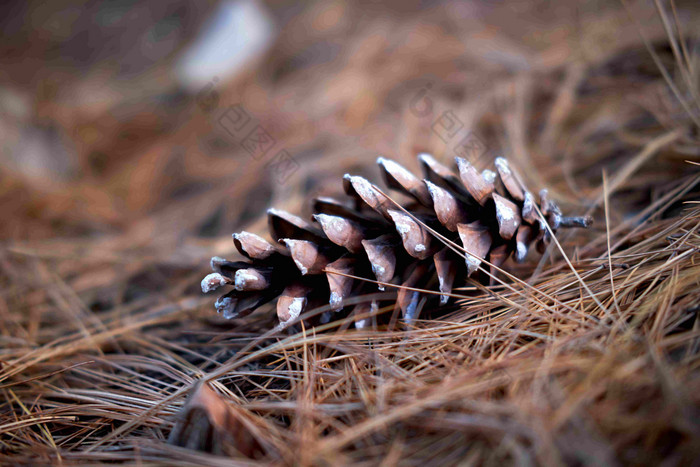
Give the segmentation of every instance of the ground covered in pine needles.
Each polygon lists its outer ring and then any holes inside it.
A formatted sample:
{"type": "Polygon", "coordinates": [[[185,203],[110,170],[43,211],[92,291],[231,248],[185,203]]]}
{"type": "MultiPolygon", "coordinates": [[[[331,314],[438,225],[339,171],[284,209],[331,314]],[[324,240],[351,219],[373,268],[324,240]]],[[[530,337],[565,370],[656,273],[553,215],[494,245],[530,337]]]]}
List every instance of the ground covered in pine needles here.
{"type": "MultiPolygon", "coordinates": [[[[268,54],[219,90],[216,106],[181,91],[167,77],[168,61],[146,64],[138,75],[80,60],[69,65],[49,58],[50,36],[36,35],[24,53],[43,57],[4,67],[2,123],[5,153],[32,155],[35,159],[4,159],[0,181],[0,287],[0,463],[18,465],[116,462],[179,465],[319,464],[446,465],[688,465],[700,458],[700,165],[699,67],[696,6],[639,4],[554,8],[535,2],[516,11],[479,3],[409,4],[400,12],[359,2],[312,2],[295,14],[274,10],[283,29],[268,54]],[[543,256],[531,254],[523,265],[508,262],[501,283],[487,288],[470,281],[455,292],[461,296],[444,309],[425,309],[413,326],[354,330],[350,319],[277,333],[273,304],[244,319],[227,321],[214,314],[213,298],[198,290],[210,256],[236,257],[229,234],[242,228],[263,234],[268,204],[300,214],[309,195],[339,193],[345,171],[379,180],[374,160],[380,153],[416,170],[415,153],[426,150],[448,164],[459,141],[443,138],[433,129],[446,111],[470,130],[474,163],[485,168],[496,155],[506,155],[533,187],[547,187],[568,213],[593,215],[593,228],[561,233],[543,256]],[[265,157],[255,160],[217,126],[217,112],[239,102],[296,160],[299,168],[281,182],[265,157]]],[[[26,39],[17,31],[3,46],[26,39]]]]}

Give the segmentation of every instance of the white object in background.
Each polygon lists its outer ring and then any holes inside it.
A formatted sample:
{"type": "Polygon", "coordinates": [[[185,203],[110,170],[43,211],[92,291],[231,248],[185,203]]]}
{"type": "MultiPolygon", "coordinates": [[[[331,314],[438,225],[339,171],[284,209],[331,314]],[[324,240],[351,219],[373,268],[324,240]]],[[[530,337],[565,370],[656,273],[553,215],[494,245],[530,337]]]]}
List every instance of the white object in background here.
{"type": "Polygon", "coordinates": [[[221,81],[231,77],[238,73],[253,59],[266,51],[274,38],[273,20],[257,0],[230,0],[222,3],[209,21],[203,27],[199,35],[182,55],[176,67],[177,78],[184,87],[192,91],[196,92],[216,78],[221,81]]]}

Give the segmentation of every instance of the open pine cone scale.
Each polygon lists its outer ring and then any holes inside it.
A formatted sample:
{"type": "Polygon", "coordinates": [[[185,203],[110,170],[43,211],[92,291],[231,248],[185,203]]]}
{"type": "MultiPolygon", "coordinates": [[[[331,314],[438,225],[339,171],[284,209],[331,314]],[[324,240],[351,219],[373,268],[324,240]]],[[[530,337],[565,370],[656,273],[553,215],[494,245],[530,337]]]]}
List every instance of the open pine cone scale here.
{"type": "MultiPolygon", "coordinates": [[[[211,259],[212,273],[202,280],[202,291],[207,292],[223,286],[233,286],[233,290],[217,299],[215,306],[218,312],[228,319],[246,316],[265,303],[277,298],[277,314],[282,327],[298,318],[305,309],[326,303],[336,312],[343,310],[345,300],[351,296],[384,289],[385,284],[401,285],[395,304],[407,321],[417,318],[424,295],[416,290],[431,285],[437,277],[441,305],[448,303],[453,286],[476,274],[485,259],[491,264],[489,273],[480,278],[492,282],[496,270],[512,255],[517,262],[523,262],[533,242],[541,253],[551,241],[551,233],[563,227],[588,227],[589,217],[564,217],[545,189],[539,192],[539,209],[544,218],[537,213],[534,196],[526,189],[521,179],[504,158],[495,159],[495,171],[487,170],[480,172],[465,159],[456,158],[458,175],[428,154],[420,154],[419,159],[425,178],[421,179],[394,161],[380,157],[377,161],[388,187],[405,195],[409,202],[400,206],[364,177],[344,175],[343,188],[353,202],[347,204],[332,198],[316,198],[313,203],[313,221],[308,221],[287,212],[274,209],[268,209],[269,232],[274,244],[253,233],[243,232],[233,234],[234,246],[250,261],[230,261],[217,257],[211,259]],[[466,255],[458,254],[436,237],[431,230],[464,248],[466,255]]],[[[379,308],[376,302],[356,304],[352,311],[360,317],[379,308]]],[[[359,318],[354,324],[360,328],[369,322],[359,318]]],[[[321,320],[331,319],[327,312],[321,320]]]]}

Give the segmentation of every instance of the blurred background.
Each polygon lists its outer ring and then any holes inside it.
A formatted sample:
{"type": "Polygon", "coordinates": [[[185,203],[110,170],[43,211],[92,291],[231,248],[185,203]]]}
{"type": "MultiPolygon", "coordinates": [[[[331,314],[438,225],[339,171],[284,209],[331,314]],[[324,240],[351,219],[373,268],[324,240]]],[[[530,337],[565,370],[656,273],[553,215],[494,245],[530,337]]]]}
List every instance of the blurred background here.
{"type": "MultiPolygon", "coordinates": [[[[0,46],[0,208],[4,258],[27,255],[48,261],[68,260],[71,265],[49,264],[63,277],[86,272],[90,281],[120,282],[147,263],[171,267],[205,265],[208,256],[233,252],[230,235],[235,229],[263,230],[265,207],[272,205],[298,213],[309,194],[339,192],[341,175],[350,170],[377,179],[374,161],[378,155],[394,158],[416,170],[415,154],[426,150],[448,164],[458,154],[486,166],[496,155],[506,155],[535,187],[550,186],[569,211],[581,212],[599,202],[603,169],[613,174],[647,143],[680,124],[698,130],[670,90],[644,41],[675,80],[680,75],[664,25],[653,2],[504,2],[416,0],[402,1],[174,1],[160,2],[109,1],[4,1],[0,18],[3,36],[0,46]]],[[[645,163],[646,176],[617,187],[612,222],[646,206],[689,168],[682,160],[698,158],[697,145],[679,143],[645,163]]],[[[698,60],[694,41],[700,5],[689,1],[662,7],[681,25],[679,35],[688,35],[690,63],[698,60]]],[[[71,284],[80,294],[91,287],[71,284]]]]}

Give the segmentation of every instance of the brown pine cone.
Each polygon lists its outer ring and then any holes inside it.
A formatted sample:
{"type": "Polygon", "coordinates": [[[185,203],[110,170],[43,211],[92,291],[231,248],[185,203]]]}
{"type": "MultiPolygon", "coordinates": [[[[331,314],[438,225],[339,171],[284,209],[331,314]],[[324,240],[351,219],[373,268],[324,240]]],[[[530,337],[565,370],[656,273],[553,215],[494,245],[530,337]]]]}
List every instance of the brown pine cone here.
{"type": "MultiPolygon", "coordinates": [[[[269,232],[275,244],[249,232],[233,234],[234,245],[250,262],[229,261],[218,257],[211,258],[213,272],[202,280],[202,291],[208,292],[224,285],[233,285],[233,290],[216,300],[216,310],[227,318],[243,317],[265,303],[277,298],[277,314],[282,326],[294,321],[305,309],[328,302],[336,313],[344,308],[344,301],[352,295],[373,292],[390,284],[401,285],[396,303],[406,321],[414,320],[420,311],[420,301],[426,294],[413,290],[428,287],[437,278],[441,306],[448,302],[454,284],[481,271],[481,279],[492,283],[497,270],[512,253],[517,262],[522,262],[534,242],[541,253],[550,242],[552,233],[561,227],[587,227],[591,222],[589,217],[563,217],[557,204],[548,197],[547,190],[540,190],[539,217],[534,198],[504,158],[495,159],[496,172],[485,170],[480,173],[465,159],[456,158],[459,176],[427,154],[420,154],[419,158],[425,177],[423,181],[394,161],[379,157],[378,162],[388,187],[409,196],[411,201],[402,207],[363,177],[344,175],[343,185],[352,202],[348,204],[329,198],[316,198],[313,204],[314,222],[309,222],[286,212],[273,209],[268,210],[269,232]],[[488,271],[480,266],[487,257],[490,264],[488,271]]],[[[355,305],[353,312],[359,316],[355,323],[360,328],[368,323],[364,317],[379,306],[376,302],[355,305]]]]}

